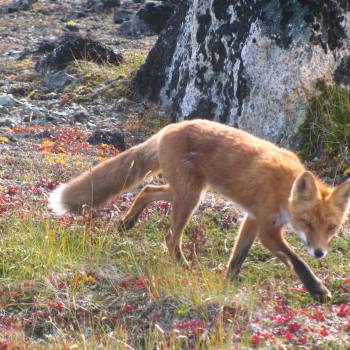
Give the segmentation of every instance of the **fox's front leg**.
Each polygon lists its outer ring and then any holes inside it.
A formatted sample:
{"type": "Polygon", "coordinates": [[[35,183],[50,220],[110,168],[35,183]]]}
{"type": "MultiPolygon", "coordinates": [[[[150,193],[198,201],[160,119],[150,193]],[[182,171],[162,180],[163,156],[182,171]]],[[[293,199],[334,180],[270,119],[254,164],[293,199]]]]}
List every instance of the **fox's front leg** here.
{"type": "Polygon", "coordinates": [[[331,297],[331,293],[321,282],[315,275],[307,264],[292,250],[284,239],[281,228],[272,228],[269,230],[260,230],[259,236],[261,243],[267,248],[276,256],[281,260],[289,267],[293,269],[303,283],[305,287],[314,298],[319,301],[322,302],[328,301],[331,297]]]}

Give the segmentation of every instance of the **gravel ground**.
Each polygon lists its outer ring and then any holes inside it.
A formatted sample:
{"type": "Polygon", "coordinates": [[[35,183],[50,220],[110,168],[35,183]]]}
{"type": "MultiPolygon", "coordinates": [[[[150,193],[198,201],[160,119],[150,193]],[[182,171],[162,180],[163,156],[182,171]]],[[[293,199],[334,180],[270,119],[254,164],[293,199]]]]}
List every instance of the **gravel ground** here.
{"type": "MultiPolygon", "coordinates": [[[[159,107],[129,99],[124,92],[112,95],[107,103],[102,93],[106,85],[111,84],[110,80],[103,81],[103,77],[96,81],[93,92],[88,95],[84,89],[84,75],[78,69],[86,63],[80,62],[69,66],[64,72],[72,78],[74,84],[58,91],[48,89],[45,85],[45,77],[34,70],[35,63],[45,54],[35,52],[40,44],[44,42],[54,42],[68,32],[66,26],[69,21],[63,20],[70,13],[84,10],[86,16],[75,20],[73,26],[79,29],[79,34],[90,37],[118,52],[123,54],[127,65],[132,55],[146,55],[156,39],[155,35],[136,38],[124,37],[118,34],[120,24],[114,24],[112,9],[99,13],[92,11],[86,11],[86,1],[71,0],[55,1],[47,1],[43,0],[34,3],[29,11],[20,11],[8,14],[1,14],[0,32],[0,125],[3,129],[14,125],[45,124],[50,123],[64,125],[70,125],[81,122],[91,131],[102,128],[111,130],[118,128],[130,129],[130,125],[138,124],[135,120],[144,119],[145,115],[165,116],[159,107]]],[[[145,138],[144,132],[138,132],[136,127],[132,127],[132,134],[125,132],[132,138],[128,141],[132,144],[145,138]]],[[[123,1],[120,9],[136,10],[139,5],[131,1],[123,1]]],[[[0,1],[0,8],[8,5],[11,1],[0,1]]],[[[121,75],[120,80],[127,80],[121,75]]],[[[143,121],[139,125],[145,126],[143,121]]]]}

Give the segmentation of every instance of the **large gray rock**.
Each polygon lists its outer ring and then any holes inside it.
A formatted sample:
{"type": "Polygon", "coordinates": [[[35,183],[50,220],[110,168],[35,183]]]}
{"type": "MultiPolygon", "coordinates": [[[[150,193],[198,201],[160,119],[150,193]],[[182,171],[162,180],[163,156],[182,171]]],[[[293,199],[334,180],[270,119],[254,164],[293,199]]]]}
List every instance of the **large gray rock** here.
{"type": "Polygon", "coordinates": [[[308,99],[317,92],[316,85],[319,79],[329,82],[334,82],[335,78],[342,83],[349,83],[350,77],[349,67],[350,2],[343,0],[284,0],[253,0],[247,1],[225,0],[184,0],[179,6],[147,58],[145,65],[141,67],[134,81],[135,90],[142,95],[153,100],[159,101],[173,112],[176,120],[198,117],[204,117],[239,127],[257,135],[282,144],[295,146],[299,127],[306,115],[308,99]]]}

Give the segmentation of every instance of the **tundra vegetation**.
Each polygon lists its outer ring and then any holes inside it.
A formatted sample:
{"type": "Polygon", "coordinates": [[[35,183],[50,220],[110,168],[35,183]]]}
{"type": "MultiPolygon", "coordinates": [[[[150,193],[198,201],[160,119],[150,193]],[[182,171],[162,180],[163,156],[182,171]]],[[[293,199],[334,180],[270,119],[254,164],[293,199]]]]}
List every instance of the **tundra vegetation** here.
{"type": "MultiPolygon", "coordinates": [[[[293,234],[287,233],[287,239],[311,266],[333,293],[333,301],[324,305],[316,304],[301,286],[295,275],[288,270],[257,242],[252,249],[242,271],[242,279],[234,283],[225,280],[225,267],[242,215],[227,203],[213,196],[206,198],[186,230],[183,250],[193,265],[191,271],[185,271],[170,259],[164,244],[164,237],[169,225],[169,205],[165,202],[158,202],[148,208],[134,229],[126,232],[116,230],[116,221],[129,207],[135,193],[127,193],[115,199],[101,211],[99,218],[63,216],[53,216],[46,207],[46,199],[50,190],[95,163],[119,153],[113,146],[102,144],[94,146],[86,142],[90,132],[81,125],[72,127],[27,125],[12,127],[0,140],[2,149],[0,200],[0,262],[0,331],[2,348],[68,348],[105,349],[156,348],[187,349],[269,347],[346,349],[350,339],[350,311],[349,294],[350,286],[349,225],[345,225],[339,237],[334,240],[329,255],[323,261],[315,261],[307,256],[303,247],[293,234]],[[10,138],[23,134],[29,135],[26,139],[11,146],[10,138]],[[41,139],[34,135],[47,135],[41,139]]],[[[317,116],[323,115],[326,107],[329,113],[322,125],[325,134],[331,131],[339,115],[339,93],[345,107],[349,105],[350,96],[343,91],[335,92],[330,89],[320,103],[312,103],[310,113],[317,116]]],[[[333,158],[341,157],[342,147],[335,147],[328,163],[323,157],[323,167],[330,165],[327,177],[334,173],[333,158]]],[[[157,130],[164,121],[149,125],[149,132],[157,130]]],[[[106,73],[107,66],[90,74],[98,76],[106,73]]],[[[145,128],[145,120],[135,120],[130,129],[139,123],[145,128]]],[[[306,139],[303,151],[309,147],[306,139]]]]}
{"type": "MultiPolygon", "coordinates": [[[[105,143],[91,145],[88,141],[94,130],[94,125],[115,126],[115,116],[111,114],[116,108],[128,144],[132,145],[146,138],[170,121],[159,106],[129,99],[135,72],[144,61],[152,41],[120,39],[124,61],[120,66],[82,61],[75,62],[66,69],[68,74],[79,78],[58,92],[49,92],[42,88],[42,78],[34,73],[35,60],[31,55],[18,60],[4,53],[15,48],[21,50],[33,44],[33,36],[50,29],[57,32],[68,25],[83,31],[94,26],[98,37],[106,41],[112,34],[104,29],[112,23],[109,14],[90,15],[83,19],[59,20],[73,2],[67,0],[59,3],[52,1],[28,1],[34,4],[29,12],[15,12],[16,22],[0,21],[2,44],[0,48],[0,88],[9,94],[2,101],[13,105],[0,110],[0,349],[253,349],[350,349],[350,227],[348,221],[332,243],[327,257],[319,262],[310,258],[294,234],[286,232],[287,239],[331,291],[334,298],[327,304],[317,304],[302,287],[297,277],[256,241],[243,267],[240,280],[233,283],[225,279],[225,267],[243,215],[229,202],[214,195],[207,196],[187,227],[184,237],[183,249],[193,268],[187,271],[170,259],[163,240],[169,227],[171,207],[165,202],[157,202],[146,209],[136,226],[129,231],[117,231],[117,220],[127,211],[137,191],[125,193],[101,209],[97,217],[54,216],[47,208],[47,196],[54,188],[98,162],[118,154],[119,150],[105,143]],[[72,116],[78,105],[86,107],[86,112],[72,116]],[[50,102],[50,108],[42,109],[46,100],[50,102]]],[[[349,152],[350,92],[322,84],[319,96],[310,100],[308,118],[301,128],[303,140],[300,154],[310,169],[315,171],[330,184],[343,182],[350,173],[349,152]]],[[[9,1],[0,1],[0,9],[9,1]]]]}

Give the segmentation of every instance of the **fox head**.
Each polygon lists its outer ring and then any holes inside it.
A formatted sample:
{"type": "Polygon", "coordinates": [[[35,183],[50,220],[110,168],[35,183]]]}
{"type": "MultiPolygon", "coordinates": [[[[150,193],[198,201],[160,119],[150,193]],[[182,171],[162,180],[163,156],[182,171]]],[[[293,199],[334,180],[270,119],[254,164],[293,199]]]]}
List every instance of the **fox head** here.
{"type": "Polygon", "coordinates": [[[337,232],[344,221],[349,207],[350,191],[350,180],[332,189],[328,187],[319,180],[315,178],[311,172],[305,171],[297,177],[293,184],[289,200],[289,215],[290,223],[292,227],[306,245],[309,255],[316,258],[323,258],[327,253],[328,245],[331,239],[337,232]]]}

